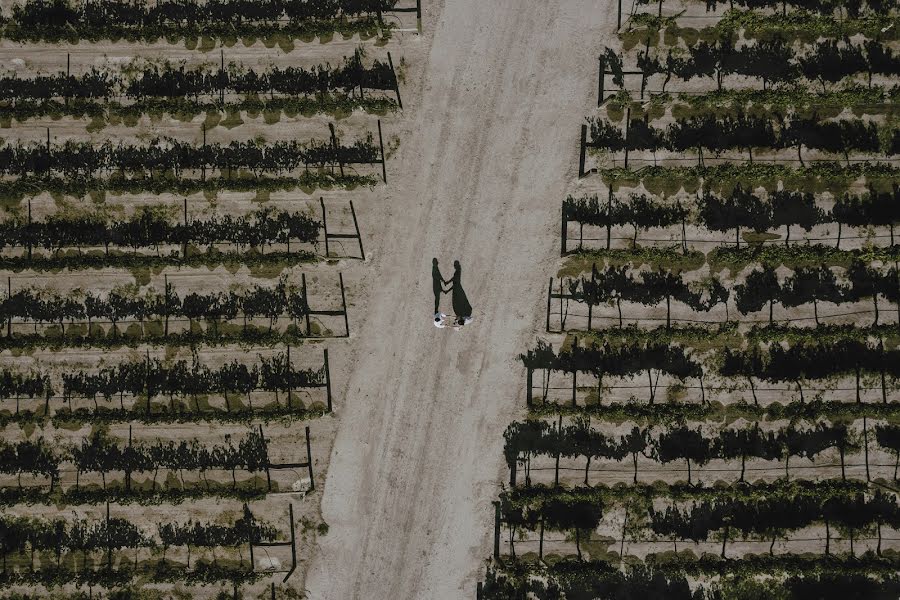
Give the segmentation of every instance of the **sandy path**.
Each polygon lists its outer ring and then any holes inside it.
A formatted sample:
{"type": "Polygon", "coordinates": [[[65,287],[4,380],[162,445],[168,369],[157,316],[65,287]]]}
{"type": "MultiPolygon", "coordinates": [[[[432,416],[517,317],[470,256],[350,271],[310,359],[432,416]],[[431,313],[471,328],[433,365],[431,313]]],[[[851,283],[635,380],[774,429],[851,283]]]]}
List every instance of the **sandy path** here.
{"type": "MultiPolygon", "coordinates": [[[[368,297],[355,306],[358,351],[349,382],[323,498],[323,516],[332,527],[311,567],[307,585],[312,600],[363,598],[379,600],[471,597],[490,547],[493,500],[503,477],[502,431],[522,406],[524,378],[515,358],[542,328],[543,290],[558,250],[558,204],[577,167],[577,124],[594,99],[598,24],[613,15],[589,0],[537,4],[524,10],[520,1],[456,0],[430,10],[426,31],[433,31],[429,55],[415,58],[407,80],[410,100],[400,137],[404,144],[389,166],[389,186],[380,205],[369,209],[375,259],[366,266],[368,297]],[[432,327],[431,257],[439,257],[444,276],[450,278],[454,258],[463,264],[463,283],[475,311],[476,323],[459,332],[432,327]]],[[[442,304],[449,313],[449,295],[442,304]]]]}

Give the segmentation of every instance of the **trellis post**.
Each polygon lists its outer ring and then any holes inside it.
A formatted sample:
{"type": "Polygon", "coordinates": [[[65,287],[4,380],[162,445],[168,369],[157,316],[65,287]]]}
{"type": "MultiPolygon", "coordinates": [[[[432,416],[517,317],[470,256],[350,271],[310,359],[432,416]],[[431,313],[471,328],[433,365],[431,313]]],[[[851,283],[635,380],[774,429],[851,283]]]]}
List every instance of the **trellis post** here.
{"type": "Polygon", "coordinates": [[[349,200],[350,209],[358,242],[362,260],[365,260],[365,256],[363,244],[357,218],[352,200],[349,200]]]}
{"type": "MultiPolygon", "coordinates": [[[[572,391],[572,406],[577,408],[577,368],[573,368],[572,391]]],[[[573,340],[573,349],[577,349],[578,345],[578,339],[576,335],[573,340]]]]}
{"type": "Polygon", "coordinates": [[[561,256],[565,256],[567,253],[567,213],[565,201],[562,205],[561,214],[561,256]]]}
{"type": "Polygon", "coordinates": [[[500,506],[499,501],[493,501],[495,509],[494,539],[493,557],[499,560],[500,552],[500,506]]]}
{"type": "Polygon", "coordinates": [[[553,289],[553,277],[550,277],[548,292],[546,314],[546,332],[550,333],[550,317],[551,305],[553,289]]]}
{"type": "Polygon", "coordinates": [[[624,162],[625,160],[624,166],[626,170],[628,168],[629,146],[629,140],[630,118],[630,107],[628,107],[626,111],[624,141],[625,157],[624,162]]]}
{"type": "Polygon", "coordinates": [[[324,203],[324,198],[320,196],[320,201],[322,212],[322,225],[324,233],[325,257],[328,258],[329,254],[329,239],[327,227],[326,211],[324,203]]]}
{"type": "Polygon", "coordinates": [[[307,464],[310,481],[310,491],[314,491],[315,487],[311,453],[310,430],[309,426],[305,427],[306,442],[307,464]]]}
{"type": "Polygon", "coordinates": [[[533,402],[533,375],[534,369],[530,366],[526,366],[526,403],[528,407],[531,407],[533,402]]]}
{"type": "Polygon", "coordinates": [[[416,0],[417,29],[418,33],[420,36],[422,33],[422,17],[421,0],[416,0]]]}
{"type": "Polygon", "coordinates": [[[598,101],[597,106],[600,107],[603,103],[603,98],[605,90],[605,61],[603,56],[598,57],[599,64],[598,87],[598,101]]]}
{"type": "Polygon", "coordinates": [[[336,136],[334,124],[329,122],[328,126],[330,131],[330,135],[332,143],[338,162],[339,169],[341,177],[345,176],[344,175],[343,162],[338,151],[338,141],[336,136]]]}
{"type": "Polygon", "coordinates": [[[342,273],[339,273],[339,280],[341,292],[343,317],[345,325],[345,338],[350,336],[346,301],[344,284],[343,282],[342,273]]]}
{"type": "Polygon", "coordinates": [[[393,64],[392,59],[391,53],[387,51],[387,56],[390,68],[393,76],[395,91],[397,98],[398,106],[402,111],[403,107],[401,97],[400,95],[399,84],[393,64]]]}
{"type": "Polygon", "coordinates": [[[308,336],[309,338],[311,329],[310,320],[309,300],[308,296],[306,280],[305,273],[301,273],[301,283],[304,300],[306,303],[305,319],[306,331],[307,338],[308,336]]]}
{"type": "Polygon", "coordinates": [[[585,176],[586,143],[587,137],[587,126],[582,123],[581,128],[580,143],[579,168],[578,177],[580,178],[585,176]]]}
{"type": "Polygon", "coordinates": [[[291,542],[292,566],[283,579],[285,583],[296,568],[297,559],[296,555],[295,536],[295,529],[293,512],[293,508],[292,504],[289,504],[289,519],[291,538],[291,542]]]}
{"type": "Polygon", "coordinates": [[[258,425],[260,437],[265,451],[266,460],[265,464],[265,468],[267,480],[267,490],[271,493],[272,487],[271,477],[270,470],[270,461],[268,453],[268,449],[263,429],[262,424],[258,425]]]}
{"type": "Polygon", "coordinates": [[[325,381],[327,404],[327,412],[332,412],[332,393],[331,386],[329,362],[328,355],[328,350],[326,347],[324,350],[324,361],[325,381]]]}
{"type": "Polygon", "coordinates": [[[386,171],[385,156],[383,142],[382,131],[380,119],[377,122],[378,133],[379,137],[379,142],[381,154],[381,160],[383,179],[384,183],[386,183],[386,171]]]}
{"type": "MultiPolygon", "coordinates": [[[[188,224],[187,201],[186,196],[183,201],[183,223],[186,231],[187,230],[188,224]]],[[[186,235],[183,244],[183,261],[186,261],[188,257],[188,240],[186,235]]]]}

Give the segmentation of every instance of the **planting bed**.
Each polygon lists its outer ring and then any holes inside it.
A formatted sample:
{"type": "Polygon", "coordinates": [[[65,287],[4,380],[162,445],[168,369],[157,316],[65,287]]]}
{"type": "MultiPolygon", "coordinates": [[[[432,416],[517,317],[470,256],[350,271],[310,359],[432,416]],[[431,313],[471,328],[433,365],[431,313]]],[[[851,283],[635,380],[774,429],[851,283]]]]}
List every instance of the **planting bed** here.
{"type": "Polygon", "coordinates": [[[320,538],[330,530],[322,515],[321,498],[348,376],[369,243],[380,234],[367,228],[385,207],[377,201],[391,180],[390,158],[400,144],[404,73],[416,57],[403,42],[417,38],[416,2],[339,0],[294,3],[46,2],[0,2],[0,278],[4,285],[0,307],[0,505],[3,598],[61,597],[206,598],[300,598],[320,538]]]}
{"type": "Polygon", "coordinates": [[[805,598],[894,597],[900,584],[900,484],[897,467],[900,450],[900,275],[895,227],[900,221],[897,171],[900,148],[895,110],[898,63],[896,4],[876,2],[713,2],[639,0],[599,52],[598,104],[581,127],[579,177],[562,201],[559,229],[561,258],[545,289],[545,333],[520,353],[526,410],[503,434],[508,477],[495,505],[493,551],[478,598],[805,598]]]}

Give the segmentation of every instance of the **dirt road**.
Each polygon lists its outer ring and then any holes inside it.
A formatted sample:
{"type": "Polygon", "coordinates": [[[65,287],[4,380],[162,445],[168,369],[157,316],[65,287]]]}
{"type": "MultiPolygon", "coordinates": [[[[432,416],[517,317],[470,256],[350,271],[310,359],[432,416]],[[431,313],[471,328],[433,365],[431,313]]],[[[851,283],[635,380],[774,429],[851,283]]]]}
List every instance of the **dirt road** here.
{"type": "MultiPolygon", "coordinates": [[[[421,55],[409,61],[400,149],[388,166],[390,183],[378,205],[367,210],[368,228],[374,233],[372,264],[363,265],[365,285],[356,304],[356,356],[347,361],[349,381],[324,493],[322,514],[331,527],[311,567],[306,585],[311,600],[364,598],[378,600],[474,598],[475,583],[491,550],[492,506],[503,473],[502,434],[506,424],[522,409],[524,378],[515,358],[542,328],[545,283],[558,252],[558,203],[576,179],[578,122],[595,100],[598,34],[605,19],[615,19],[614,7],[587,0],[523,3],[519,0],[456,0],[429,4],[421,55]],[[475,322],[461,331],[432,327],[431,257],[439,258],[445,278],[452,276],[454,258],[462,261],[462,281],[474,309],[475,322]]],[[[450,296],[444,296],[443,307],[450,313],[450,296]]]]}

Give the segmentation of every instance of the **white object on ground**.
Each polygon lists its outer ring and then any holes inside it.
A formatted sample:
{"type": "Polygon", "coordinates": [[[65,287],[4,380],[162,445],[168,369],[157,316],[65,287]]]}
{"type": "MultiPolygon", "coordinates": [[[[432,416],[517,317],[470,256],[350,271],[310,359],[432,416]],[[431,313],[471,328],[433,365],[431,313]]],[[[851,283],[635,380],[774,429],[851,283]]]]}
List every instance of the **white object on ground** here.
{"type": "Polygon", "coordinates": [[[292,490],[295,492],[299,492],[306,493],[310,491],[312,487],[312,483],[309,477],[304,477],[299,479],[292,484],[292,490]]]}
{"type": "Polygon", "coordinates": [[[276,557],[270,557],[266,556],[264,557],[260,557],[257,562],[257,569],[262,571],[277,570],[281,569],[281,561],[276,557]]]}
{"type": "Polygon", "coordinates": [[[444,320],[447,316],[443,313],[439,312],[434,314],[434,323],[435,327],[439,328],[443,328],[446,326],[444,320]]]}

